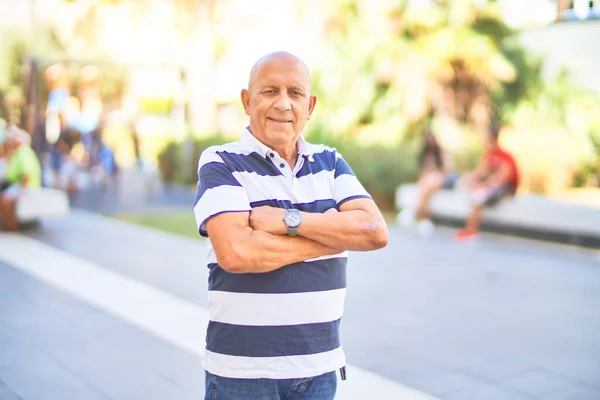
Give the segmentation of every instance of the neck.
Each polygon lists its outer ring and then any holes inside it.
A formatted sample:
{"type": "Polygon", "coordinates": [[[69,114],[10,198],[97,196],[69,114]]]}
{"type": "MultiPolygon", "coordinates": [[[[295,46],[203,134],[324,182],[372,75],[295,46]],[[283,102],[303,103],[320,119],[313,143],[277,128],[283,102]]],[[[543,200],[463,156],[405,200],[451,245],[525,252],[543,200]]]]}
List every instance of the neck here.
{"type": "Polygon", "coordinates": [[[278,153],[288,164],[293,169],[295,165],[298,158],[298,154],[297,141],[292,143],[276,146],[272,146],[264,142],[255,136],[250,126],[248,126],[248,130],[252,133],[255,138],[278,153]]]}
{"type": "Polygon", "coordinates": [[[277,146],[273,148],[287,163],[292,169],[294,168],[298,157],[297,143],[294,143],[289,146],[277,146]]]}

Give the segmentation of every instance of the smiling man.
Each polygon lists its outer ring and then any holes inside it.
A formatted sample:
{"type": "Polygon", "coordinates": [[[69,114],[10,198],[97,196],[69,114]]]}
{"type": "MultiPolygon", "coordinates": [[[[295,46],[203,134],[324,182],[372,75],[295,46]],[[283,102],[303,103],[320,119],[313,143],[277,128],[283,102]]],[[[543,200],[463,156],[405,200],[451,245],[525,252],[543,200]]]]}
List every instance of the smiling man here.
{"type": "Polygon", "coordinates": [[[336,370],[345,378],[345,357],[340,343],[339,326],[343,312],[346,284],[347,250],[374,250],[385,246],[388,240],[387,227],[379,210],[343,158],[334,149],[305,142],[302,132],[318,101],[311,91],[310,73],[306,65],[293,55],[283,51],[265,55],[252,67],[248,88],[241,91],[241,100],[250,122],[239,141],[207,149],[201,155],[198,168],[199,179],[194,210],[200,234],[206,237],[209,278],[210,319],[203,365],[206,371],[206,399],[304,399],[334,399],[337,383],[336,370]]]}

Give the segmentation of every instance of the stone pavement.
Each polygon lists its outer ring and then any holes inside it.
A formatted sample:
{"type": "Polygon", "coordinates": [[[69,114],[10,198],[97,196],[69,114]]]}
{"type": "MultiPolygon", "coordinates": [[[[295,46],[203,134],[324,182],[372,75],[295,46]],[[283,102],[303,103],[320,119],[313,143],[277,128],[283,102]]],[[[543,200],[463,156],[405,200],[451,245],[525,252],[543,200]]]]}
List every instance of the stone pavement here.
{"type": "MultiPolygon", "coordinates": [[[[411,388],[445,399],[600,399],[600,263],[599,252],[486,235],[478,244],[456,246],[449,231],[441,230],[431,239],[421,239],[409,232],[392,229],[389,247],[373,253],[351,253],[349,265],[349,287],[341,335],[349,363],[357,367],[347,382],[340,382],[340,393],[367,375],[359,371],[371,371],[372,382],[390,391],[411,388]]],[[[206,314],[206,271],[201,241],[183,238],[74,210],[68,219],[46,222],[40,230],[21,235],[0,235],[0,399],[93,399],[201,399],[204,376],[192,342],[201,339],[201,322],[185,316],[206,314]],[[167,304],[186,303],[190,314],[165,312],[184,309],[167,304]],[[160,317],[173,318],[170,324],[160,324],[160,317]]],[[[375,395],[377,387],[370,388],[371,398],[410,398],[375,395]]],[[[346,393],[344,398],[357,398],[346,393]]]]}
{"type": "Polygon", "coordinates": [[[92,186],[73,195],[71,199],[71,207],[106,214],[121,214],[144,213],[158,211],[183,210],[192,210],[195,193],[194,188],[180,185],[164,186],[154,177],[150,177],[137,168],[122,170],[116,179],[104,188],[92,186]]]}

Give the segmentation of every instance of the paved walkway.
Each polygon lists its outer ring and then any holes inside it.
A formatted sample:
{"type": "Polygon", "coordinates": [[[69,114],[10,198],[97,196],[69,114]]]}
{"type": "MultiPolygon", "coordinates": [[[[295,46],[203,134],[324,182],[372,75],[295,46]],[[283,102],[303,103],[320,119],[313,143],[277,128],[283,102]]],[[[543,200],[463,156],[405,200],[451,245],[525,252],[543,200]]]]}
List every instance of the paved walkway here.
{"type": "MultiPolygon", "coordinates": [[[[445,399],[600,399],[600,271],[600,255],[596,252],[485,235],[480,243],[459,247],[443,229],[428,241],[404,231],[392,230],[388,248],[372,253],[351,253],[349,268],[349,288],[341,337],[351,366],[348,381],[340,383],[340,399],[384,398],[421,399],[428,395],[445,399]]],[[[26,236],[0,234],[0,400],[99,399],[201,399],[203,375],[198,356],[206,320],[206,271],[201,240],[182,238],[75,210],[69,218],[45,223],[42,229],[26,236]]]]}
{"type": "Polygon", "coordinates": [[[137,169],[126,169],[121,172],[116,180],[110,183],[106,188],[90,187],[72,196],[71,207],[106,214],[121,214],[144,213],[158,211],[181,210],[192,210],[195,193],[194,188],[180,185],[174,185],[170,187],[164,187],[159,181],[150,178],[137,169]]]}

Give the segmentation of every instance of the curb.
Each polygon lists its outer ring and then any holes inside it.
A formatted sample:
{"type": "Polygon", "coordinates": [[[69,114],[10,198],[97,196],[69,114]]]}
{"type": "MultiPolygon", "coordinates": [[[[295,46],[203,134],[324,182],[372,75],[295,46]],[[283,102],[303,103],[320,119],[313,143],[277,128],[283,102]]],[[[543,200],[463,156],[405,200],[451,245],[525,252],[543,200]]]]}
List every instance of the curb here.
{"type": "MultiPolygon", "coordinates": [[[[565,244],[594,249],[600,249],[600,236],[585,233],[561,231],[552,231],[541,229],[534,227],[528,227],[504,224],[484,220],[481,225],[481,230],[501,234],[545,241],[547,242],[565,244]]],[[[465,223],[465,219],[442,216],[431,216],[434,223],[449,227],[462,228],[465,223]]]]}

